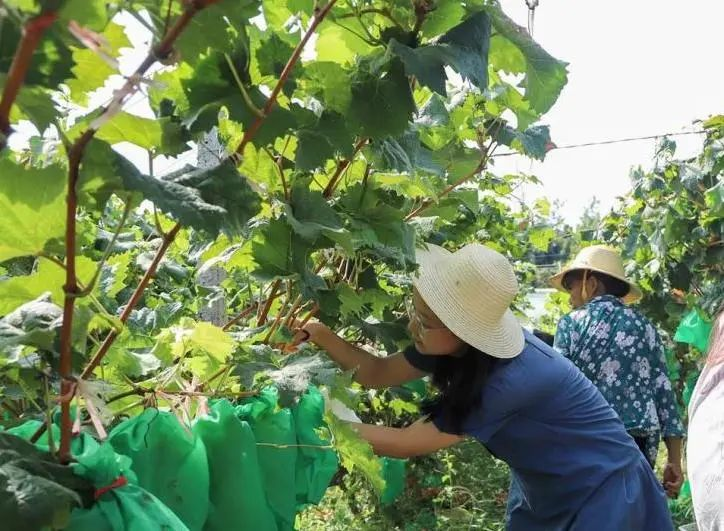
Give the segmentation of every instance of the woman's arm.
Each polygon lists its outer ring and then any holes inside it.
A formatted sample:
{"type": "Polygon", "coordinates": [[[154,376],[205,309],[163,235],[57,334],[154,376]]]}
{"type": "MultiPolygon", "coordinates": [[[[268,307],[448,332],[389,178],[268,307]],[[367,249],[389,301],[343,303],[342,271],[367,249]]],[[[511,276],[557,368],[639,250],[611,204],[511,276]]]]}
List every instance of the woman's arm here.
{"type": "Polygon", "coordinates": [[[451,446],[463,440],[463,436],[442,432],[431,422],[421,419],[406,428],[394,428],[367,424],[351,423],[351,426],[357,430],[361,437],[371,444],[376,454],[390,457],[405,458],[428,454],[440,449],[451,446]]]}
{"type": "Polygon", "coordinates": [[[356,369],[354,379],[362,386],[374,388],[383,388],[401,384],[422,377],[425,373],[414,367],[406,360],[404,355],[400,353],[384,357],[378,357],[360,348],[353,345],[340,337],[325,325],[317,322],[305,324],[304,329],[296,334],[293,342],[298,343],[304,340],[310,341],[328,352],[329,356],[345,370],[356,369]],[[304,331],[310,336],[305,337],[304,331]]]}

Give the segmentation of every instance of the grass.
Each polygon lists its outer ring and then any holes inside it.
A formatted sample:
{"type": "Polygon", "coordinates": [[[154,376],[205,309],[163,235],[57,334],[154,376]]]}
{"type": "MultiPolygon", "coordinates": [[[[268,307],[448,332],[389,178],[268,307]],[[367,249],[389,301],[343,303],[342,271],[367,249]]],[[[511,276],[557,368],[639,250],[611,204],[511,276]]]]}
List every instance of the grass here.
{"type": "MultiPolygon", "coordinates": [[[[308,508],[298,516],[297,528],[306,531],[346,531],[350,529],[364,531],[413,531],[456,530],[503,531],[509,479],[508,466],[491,457],[479,443],[471,440],[429,456],[410,460],[407,467],[407,488],[390,506],[381,506],[376,495],[366,481],[358,474],[346,474],[337,484],[329,489],[320,505],[308,508]]],[[[669,503],[676,528],[694,521],[690,497],[683,496],[669,503]]],[[[666,452],[662,444],[657,465],[657,477],[661,477],[666,452]]]]}
{"type": "Polygon", "coordinates": [[[381,530],[424,531],[455,529],[468,529],[484,531],[503,531],[509,476],[507,465],[491,457],[480,444],[474,441],[467,441],[455,447],[437,452],[431,456],[413,459],[408,462],[406,490],[390,506],[381,506],[376,496],[364,480],[356,474],[346,475],[338,486],[330,488],[321,504],[307,509],[299,516],[297,528],[301,530],[320,531],[339,531],[352,529],[364,531],[381,530]]]}

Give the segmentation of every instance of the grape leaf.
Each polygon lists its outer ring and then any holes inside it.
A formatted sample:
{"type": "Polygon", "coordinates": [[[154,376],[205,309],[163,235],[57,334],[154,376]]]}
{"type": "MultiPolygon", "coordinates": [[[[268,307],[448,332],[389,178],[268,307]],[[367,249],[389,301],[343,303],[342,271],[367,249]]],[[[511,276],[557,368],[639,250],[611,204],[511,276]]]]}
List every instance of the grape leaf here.
{"type": "Polygon", "coordinates": [[[62,8],[59,11],[59,24],[64,25],[73,20],[78,24],[89,28],[96,31],[100,31],[105,28],[108,20],[105,0],[64,0],[62,8]]]}
{"type": "Polygon", "coordinates": [[[283,219],[272,220],[261,232],[261,239],[255,240],[252,245],[252,253],[258,266],[253,273],[263,279],[270,279],[280,276],[289,276],[297,274],[302,274],[305,270],[305,266],[309,249],[302,238],[295,237],[289,224],[283,219]]]}
{"type": "Polygon", "coordinates": [[[107,260],[102,272],[100,279],[100,286],[103,293],[107,296],[113,298],[126,286],[126,279],[127,271],[133,257],[132,251],[110,256],[107,260]]]}
{"type": "Polygon", "coordinates": [[[313,243],[324,231],[338,231],[342,229],[342,224],[338,215],[327,202],[321,192],[309,190],[307,183],[301,179],[296,181],[291,191],[289,203],[285,205],[286,209],[287,219],[294,232],[313,243]]]}
{"type": "Polygon", "coordinates": [[[234,350],[234,342],[232,338],[220,328],[207,322],[197,322],[188,338],[189,344],[194,348],[202,351],[220,362],[224,363],[234,350]]]}
{"type": "Polygon", "coordinates": [[[501,121],[490,123],[489,130],[491,134],[500,144],[506,145],[525,155],[538,160],[543,160],[547,152],[551,145],[550,131],[548,126],[539,125],[530,127],[522,132],[509,126],[501,121]]]}
{"type": "MultiPolygon", "coordinates": [[[[20,91],[13,107],[10,118],[11,122],[15,123],[22,119],[26,119],[32,122],[38,129],[41,133],[54,121],[58,114],[57,110],[53,101],[48,91],[38,86],[33,87],[23,86],[20,91]]],[[[3,85],[5,76],[0,75],[0,89],[3,85]]]]}
{"type": "Polygon", "coordinates": [[[445,83],[446,79],[445,67],[450,67],[482,90],[486,89],[488,84],[488,54],[491,30],[491,21],[486,12],[481,11],[453,28],[440,38],[438,42],[416,48],[412,48],[393,39],[390,43],[390,50],[401,58],[408,76],[415,76],[420,83],[442,95],[446,95],[445,83]]]}
{"type": "Polygon", "coordinates": [[[380,138],[399,135],[405,131],[415,109],[414,102],[402,63],[397,58],[382,62],[367,60],[360,62],[358,70],[354,72],[351,81],[351,99],[348,117],[359,127],[359,135],[374,138],[380,138]]]}
{"type": "Polygon", "coordinates": [[[540,227],[532,230],[528,236],[530,242],[536,250],[545,252],[548,250],[550,243],[556,235],[554,229],[550,227],[540,227]]]}
{"type": "MultiPolygon", "coordinates": [[[[75,64],[72,68],[73,78],[67,79],[65,83],[69,87],[71,99],[78,104],[87,105],[89,93],[103,86],[110,75],[118,73],[117,68],[111,65],[100,55],[91,49],[81,48],[73,48],[72,57],[75,64]]],[[[131,46],[123,27],[114,23],[109,23],[102,35],[108,44],[103,47],[104,53],[113,58],[117,58],[120,48],[131,46]]]]}
{"type": "Polygon", "coordinates": [[[437,162],[433,160],[432,151],[421,143],[418,132],[414,129],[410,129],[397,138],[387,138],[372,144],[371,148],[376,157],[375,166],[378,170],[385,171],[393,170],[410,174],[427,173],[442,175],[443,171],[437,162]]]}
{"type": "Polygon", "coordinates": [[[297,134],[298,142],[295,159],[296,168],[303,171],[308,170],[313,170],[323,165],[325,161],[332,158],[339,154],[346,157],[352,156],[353,139],[345,126],[344,117],[334,112],[325,111],[312,123],[305,127],[298,130],[297,134]]]}
{"type": "Polygon", "coordinates": [[[349,423],[339,420],[334,414],[327,412],[325,416],[325,421],[333,436],[335,443],[335,447],[339,455],[342,466],[350,472],[357,469],[365,476],[378,494],[383,493],[385,486],[385,482],[382,476],[382,462],[374,453],[372,448],[355,430],[349,423]]]}
{"type": "Polygon", "coordinates": [[[220,52],[232,52],[236,46],[239,35],[244,33],[244,29],[250,19],[258,14],[260,4],[259,0],[221,0],[211,4],[196,14],[176,42],[176,47],[180,51],[182,60],[192,65],[196,65],[204,53],[210,48],[220,52]]]}
{"type": "Polygon", "coordinates": [[[716,185],[705,192],[705,200],[706,204],[709,209],[709,215],[713,218],[724,218],[724,180],[720,180],[716,185]]]}
{"type": "Polygon", "coordinates": [[[71,467],[56,462],[50,455],[38,450],[30,443],[16,436],[0,431],[0,497],[4,501],[0,507],[0,517],[4,523],[2,527],[8,531],[21,531],[53,527],[68,519],[70,511],[75,507],[90,504],[94,487],[90,482],[75,475],[71,467]]]}
{"type": "MultiPolygon", "coordinates": [[[[516,46],[525,58],[525,74],[524,85],[526,89],[526,97],[534,110],[542,114],[548,111],[556,101],[562,89],[567,82],[567,63],[554,58],[535,42],[527,31],[503,13],[498,6],[485,6],[492,20],[492,25],[498,35],[516,46]]],[[[522,65],[519,56],[508,50],[496,56],[498,61],[508,53],[514,54],[505,66],[513,71],[519,70],[522,65]]]]}
{"type": "Polygon", "coordinates": [[[221,209],[221,216],[215,214],[207,216],[203,219],[203,226],[198,228],[204,228],[215,235],[222,231],[230,235],[242,233],[245,229],[247,222],[261,210],[260,198],[251,188],[245,176],[241,175],[229,159],[212,168],[200,170],[189,168],[163,177],[163,181],[169,184],[183,185],[197,192],[202,200],[221,209]]]}
{"type": "Polygon", "coordinates": [[[424,38],[432,38],[444,33],[461,22],[466,15],[466,11],[462,4],[459,0],[438,0],[435,4],[435,9],[429,13],[425,18],[421,28],[421,33],[424,38]]]}
{"type": "Polygon", "coordinates": [[[0,160],[0,211],[4,213],[0,217],[0,262],[10,258],[37,254],[42,251],[47,241],[54,238],[62,237],[65,230],[65,189],[66,179],[65,172],[58,166],[49,166],[45,168],[24,168],[7,159],[0,160]]]}
{"type": "Polygon", "coordinates": [[[346,19],[343,27],[326,20],[319,26],[316,44],[316,56],[319,61],[329,61],[343,64],[353,62],[358,55],[363,56],[372,51],[372,46],[360,37],[364,32],[359,21],[352,19],[346,19]]]}
{"type": "Polygon", "coordinates": [[[304,90],[324,102],[326,109],[343,114],[347,112],[351,100],[350,77],[350,72],[346,70],[339,64],[329,61],[315,61],[305,65],[305,76],[298,81],[304,90]]]}
{"type": "Polygon", "coordinates": [[[120,112],[102,127],[96,135],[97,139],[113,144],[123,142],[129,142],[147,150],[152,150],[158,154],[172,155],[177,154],[185,149],[184,138],[180,125],[167,117],[152,119],[130,114],[125,112],[120,112]]]}

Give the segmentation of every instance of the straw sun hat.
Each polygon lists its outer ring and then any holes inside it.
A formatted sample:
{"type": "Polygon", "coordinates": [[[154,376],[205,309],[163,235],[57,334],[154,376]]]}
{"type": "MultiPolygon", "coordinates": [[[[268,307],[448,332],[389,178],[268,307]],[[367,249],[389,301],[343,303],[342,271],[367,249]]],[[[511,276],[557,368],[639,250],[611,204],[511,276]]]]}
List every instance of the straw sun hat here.
{"type": "Polygon", "coordinates": [[[494,250],[479,244],[470,244],[453,253],[434,245],[428,244],[427,249],[417,249],[416,258],[420,268],[413,284],[425,302],[446,327],[464,342],[489,355],[499,358],[513,358],[522,352],[525,342],[522,327],[509,308],[518,290],[518,285],[512,266],[506,258],[494,250]]]}
{"type": "Polygon", "coordinates": [[[567,273],[576,270],[588,270],[602,273],[622,281],[628,285],[630,289],[628,294],[623,298],[624,302],[631,303],[635,302],[641,298],[642,294],[640,290],[636,285],[626,278],[622,259],[619,253],[610,247],[599,245],[594,245],[582,249],[570,264],[559,273],[550,279],[550,284],[557,289],[563,291],[568,291],[562,286],[563,279],[567,273]]]}

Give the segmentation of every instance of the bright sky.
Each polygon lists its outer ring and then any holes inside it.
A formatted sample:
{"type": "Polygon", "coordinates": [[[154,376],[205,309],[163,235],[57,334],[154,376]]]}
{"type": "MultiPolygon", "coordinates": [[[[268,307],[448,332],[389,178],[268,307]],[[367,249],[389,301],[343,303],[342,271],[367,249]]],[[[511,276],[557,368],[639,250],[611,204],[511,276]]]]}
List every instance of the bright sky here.
{"type": "MultiPolygon", "coordinates": [[[[693,120],[724,112],[724,72],[718,59],[721,47],[721,22],[724,18],[724,3],[719,0],[688,0],[686,4],[673,0],[609,0],[605,2],[541,0],[535,15],[534,37],[553,55],[569,63],[569,82],[558,101],[542,122],[550,125],[554,143],[561,145],[693,130],[693,120]]],[[[656,141],[649,140],[611,145],[550,152],[543,164],[521,157],[498,158],[494,170],[506,173],[520,171],[538,176],[543,186],[530,186],[523,193],[530,202],[540,196],[564,201],[562,216],[571,223],[577,221],[586,205],[595,195],[605,211],[629,188],[629,169],[636,165],[650,166],[656,141]]],[[[527,7],[524,0],[500,0],[504,11],[522,25],[527,25],[527,7]]],[[[121,61],[122,72],[127,75],[143,60],[147,47],[141,46],[132,51],[126,50],[121,61]]],[[[701,138],[695,135],[674,138],[679,146],[678,156],[692,156],[700,148],[701,138]]],[[[148,41],[148,33],[130,17],[123,17],[133,42],[148,41]]],[[[135,114],[151,116],[146,100],[138,93],[125,108],[135,114]]],[[[177,161],[156,161],[156,168],[160,174],[196,159],[192,152],[177,161]]],[[[146,156],[130,146],[119,145],[123,154],[145,167],[146,156]]],[[[11,139],[11,145],[19,146],[25,143],[32,130],[22,128],[11,139]]],[[[107,90],[92,100],[93,106],[104,103],[111,92],[107,90]]],[[[123,82],[119,77],[107,86],[116,88],[123,82]]]]}
{"type": "MultiPolygon", "coordinates": [[[[589,1],[540,0],[535,16],[534,37],[549,53],[569,63],[569,81],[557,103],[542,121],[550,126],[554,143],[561,145],[693,130],[692,121],[724,112],[724,72],[721,67],[721,22],[724,18],[724,3],[719,0],[623,0],[589,1]]],[[[608,209],[629,187],[629,169],[636,165],[650,166],[655,146],[655,140],[649,140],[604,146],[552,151],[542,164],[521,157],[498,159],[496,170],[521,171],[538,175],[544,186],[526,189],[526,200],[542,195],[565,201],[563,215],[568,221],[575,222],[592,196],[601,200],[601,209],[608,209]]],[[[500,0],[504,11],[522,25],[527,25],[527,7],[524,0],[500,0]]],[[[677,157],[694,155],[702,143],[698,134],[674,138],[679,146],[677,157]]]]}

